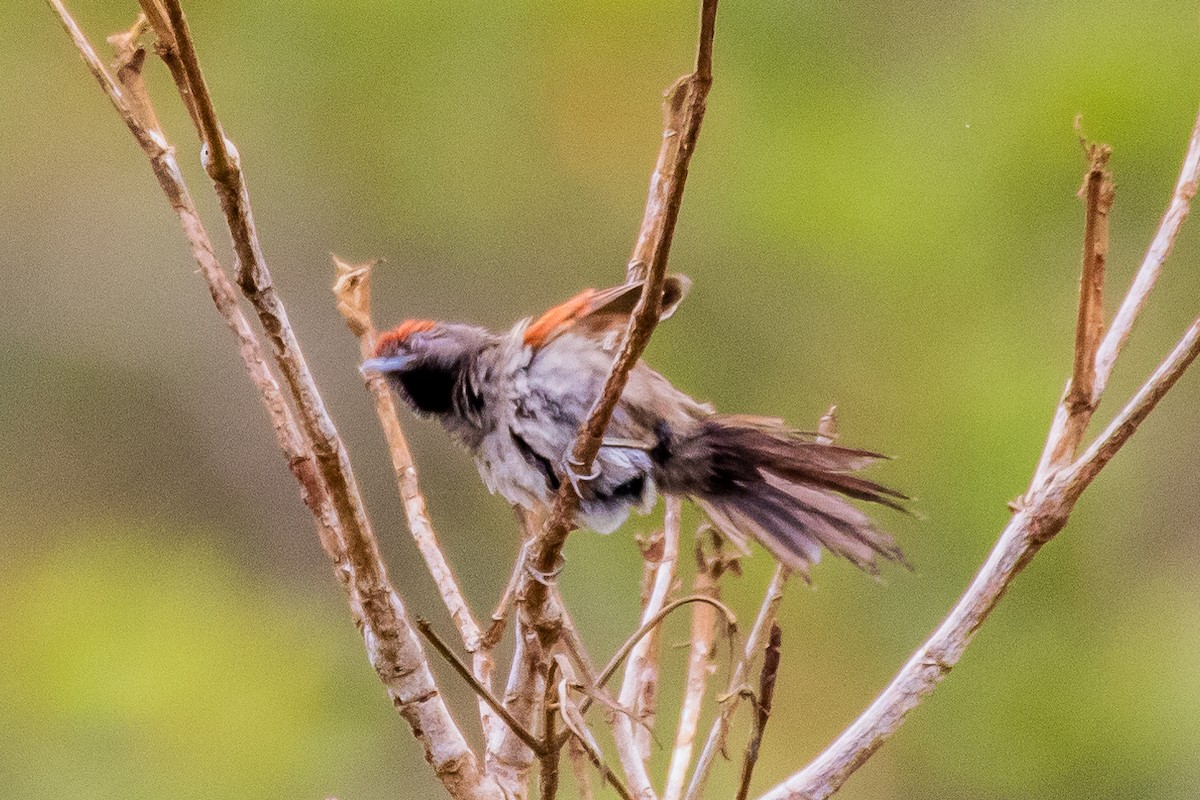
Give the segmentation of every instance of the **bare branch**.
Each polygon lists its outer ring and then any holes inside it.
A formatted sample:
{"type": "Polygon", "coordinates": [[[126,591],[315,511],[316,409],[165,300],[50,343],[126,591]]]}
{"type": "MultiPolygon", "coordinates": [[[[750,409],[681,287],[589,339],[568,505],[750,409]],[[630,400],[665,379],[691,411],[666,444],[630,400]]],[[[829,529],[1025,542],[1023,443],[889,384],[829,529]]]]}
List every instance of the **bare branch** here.
{"type": "MultiPolygon", "coordinates": [[[[414,460],[398,416],[394,398],[382,376],[373,374],[364,378],[388,446],[409,529],[428,570],[472,660],[472,676],[491,693],[493,662],[490,655],[482,645],[482,630],[471,611],[434,531],[420,486],[414,460]]],[[[371,307],[371,270],[378,262],[353,265],[332,256],[337,276],[333,289],[339,311],[358,340],[363,359],[373,356],[377,330],[374,324],[371,307]]],[[[480,699],[480,714],[485,737],[489,735],[494,718],[489,704],[480,699]]]]}
{"type": "Polygon", "coordinates": [[[764,644],[764,640],[773,625],[778,606],[781,601],[788,571],[782,564],[777,564],[765,594],[758,615],[745,643],[743,651],[731,675],[727,694],[722,700],[722,705],[697,762],[686,796],[687,800],[698,800],[703,795],[709,774],[717,754],[723,751],[731,720],[746,687],[751,665],[764,644]]]}
{"type": "MultiPolygon", "coordinates": [[[[204,79],[189,28],[179,0],[150,0],[149,4],[165,9],[168,25],[173,37],[169,44],[178,54],[190,94],[184,98],[185,103],[194,110],[203,143],[207,146],[207,158],[202,154],[206,170],[215,183],[232,183],[235,190],[242,184],[240,165],[235,161],[236,152],[225,136],[216,112],[210,92],[204,79]]],[[[254,264],[250,261],[241,263],[241,269],[246,269],[254,264]]],[[[244,282],[239,273],[239,284],[244,282]]],[[[248,215],[248,208],[241,213],[248,215]]]]}
{"type": "Polygon", "coordinates": [[[556,730],[556,715],[559,710],[556,678],[559,664],[558,658],[551,661],[547,681],[546,694],[543,700],[543,733],[545,746],[540,755],[539,794],[541,800],[555,800],[557,795],[559,780],[560,748],[553,745],[557,737],[556,730]]]}
{"type": "Polygon", "coordinates": [[[604,761],[601,749],[584,721],[582,709],[570,701],[569,690],[582,688],[565,655],[560,653],[554,656],[553,662],[561,676],[556,687],[560,714],[568,736],[580,743],[584,752],[601,773],[603,779],[610,784],[624,800],[632,800],[633,796],[616,775],[604,761]]]}
{"type": "MultiPolygon", "coordinates": [[[[643,287],[602,392],[594,403],[570,450],[570,462],[583,473],[589,471],[600,449],[602,438],[632,369],[641,356],[658,321],[668,257],[691,158],[705,110],[705,100],[712,82],[711,55],[717,0],[702,0],[701,26],[695,71],[674,83],[664,102],[664,140],[678,137],[678,144],[665,141],[650,191],[638,241],[634,249],[634,260],[648,265],[643,287]],[[671,152],[669,163],[664,163],[665,152],[671,152]]],[[[561,553],[580,503],[571,481],[565,481],[554,501],[549,521],[530,547],[517,598],[531,628],[537,632],[544,652],[550,654],[561,632],[560,619],[554,612],[549,584],[537,576],[553,575],[560,567],[561,553]]],[[[633,791],[641,798],[655,797],[648,781],[634,781],[633,791]]],[[[537,671],[527,673],[527,680],[532,683],[537,671]]]]}
{"type": "Polygon", "coordinates": [[[112,78],[60,0],[49,0],[79,51],[149,159],[157,179],[178,217],[217,307],[238,338],[240,351],[269,411],[279,441],[301,486],[305,501],[316,517],[321,540],[349,594],[351,611],[362,632],[370,659],[398,710],[408,720],[425,749],[426,757],[452,797],[499,799],[499,788],[484,776],[436,688],[421,647],[407,621],[403,605],[390,583],[360,503],[354,508],[358,493],[346,462],[338,475],[345,456],[327,415],[319,420],[310,417],[315,408],[325,413],[310,377],[311,397],[297,397],[295,381],[287,366],[304,363],[298,351],[279,353],[280,342],[294,342],[279,304],[281,330],[267,326],[298,408],[308,441],[299,431],[262,357],[256,338],[237,308],[235,296],[217,261],[170,147],[161,131],[144,127],[150,119],[148,96],[131,105],[126,94],[141,84],[128,80],[124,89],[112,78]],[[332,452],[322,449],[331,443],[326,439],[317,444],[313,422],[326,422],[336,444],[332,452]]]}
{"type": "MultiPolygon", "coordinates": [[[[1094,410],[1098,406],[1119,354],[1160,275],[1184,221],[1187,217],[1200,180],[1200,115],[1192,130],[1181,169],[1171,199],[1133,281],[1096,352],[1094,385],[1091,405],[1094,410]]],[[[1060,404],[1057,409],[1042,457],[1031,485],[1042,482],[1052,467],[1052,456],[1066,434],[1070,415],[1065,405],[1060,404]]]]}
{"type": "MultiPolygon", "coordinates": [[[[541,644],[537,633],[519,616],[515,623],[515,646],[504,699],[504,707],[525,726],[531,726],[537,714],[538,706],[546,690],[545,672],[540,670],[541,644]]],[[[526,797],[530,770],[534,755],[533,751],[505,726],[495,726],[487,743],[485,762],[488,774],[494,776],[507,794],[516,800],[526,797]]]]}
{"type": "MultiPolygon", "coordinates": [[[[600,449],[602,437],[625,385],[629,372],[641,356],[657,323],[668,256],[686,180],[687,170],[702,121],[707,93],[711,83],[711,43],[717,0],[703,0],[701,39],[696,70],[673,84],[664,101],[664,139],[680,139],[667,170],[656,170],[635,254],[646,253],[649,270],[612,369],[571,450],[572,463],[582,472],[588,471],[600,449]]],[[[556,496],[550,519],[530,552],[529,561],[533,569],[542,574],[552,573],[557,567],[562,548],[578,508],[579,499],[568,481],[556,496]]],[[[520,595],[528,607],[535,609],[546,596],[546,587],[527,577],[520,595]]]]}
{"type": "Polygon", "coordinates": [[[1072,377],[1060,404],[1066,415],[1065,425],[1059,436],[1049,443],[1044,453],[1045,470],[1061,467],[1073,457],[1099,401],[1095,361],[1103,330],[1103,295],[1108,243],[1109,218],[1114,198],[1112,178],[1107,165],[1112,150],[1106,144],[1085,145],[1089,163],[1079,195],[1085,200],[1084,240],[1072,377]]]}
{"type": "Polygon", "coordinates": [[[906,663],[886,689],[846,731],[810,765],[764,795],[760,800],[817,800],[828,797],[898,729],[908,712],[930,694],[958,661],[975,634],[1014,579],[1040,548],[1064,527],[1079,496],[1200,352],[1200,323],[1199,319],[1108,430],[1071,466],[1053,474],[1028,495],[1000,537],[982,568],[947,618],[906,663]]]}
{"type": "Polygon", "coordinates": [[[501,701],[492,694],[489,688],[480,682],[471,671],[441,639],[426,620],[418,618],[415,622],[417,628],[423,636],[477,695],[523,742],[535,752],[540,754],[547,750],[546,746],[509,713],[501,701]]]}
{"type": "Polygon", "coordinates": [[[572,766],[572,771],[576,781],[579,800],[594,800],[594,792],[591,781],[591,776],[586,762],[587,756],[582,744],[577,738],[571,737],[567,745],[568,753],[572,766]]]}
{"type": "Polygon", "coordinates": [[[1196,319],[1173,350],[1106,429],[1078,460],[1072,469],[1072,479],[1081,484],[1080,491],[1085,487],[1127,441],[1200,353],[1200,319],[1196,319]]]}
{"type": "MultiPolygon", "coordinates": [[[[690,764],[693,746],[708,680],[716,669],[712,660],[716,618],[713,607],[698,602],[693,607],[691,631],[691,645],[684,694],[681,704],[680,717],[662,800],[681,800],[687,771],[690,764]]],[[[693,594],[720,600],[720,578],[728,564],[721,551],[721,537],[714,534],[714,552],[711,556],[704,552],[702,537],[698,536],[695,550],[697,569],[693,584],[693,594]]]]}
{"type": "Polygon", "coordinates": [[[278,443],[302,489],[302,498],[314,515],[322,541],[332,553],[342,535],[340,524],[333,509],[310,448],[296,425],[292,412],[265,358],[258,338],[238,305],[236,293],[218,259],[175,158],[174,151],[157,127],[147,127],[148,123],[158,123],[140,76],[141,57],[136,56],[136,37],[125,34],[115,35],[121,84],[114,79],[60,0],[49,1],[87,65],[146,155],[160,186],[180,221],[181,227],[217,310],[236,338],[239,353],[267,411],[278,443]]]}
{"type": "Polygon", "coordinates": [[[1190,210],[1191,201],[1197,191],[1197,184],[1200,179],[1200,116],[1198,116],[1171,199],[1132,284],[1098,350],[1096,360],[1096,395],[1102,394],[1120,351],[1127,340],[1137,317],[1144,306],[1172,249],[1179,231],[1190,210]]]}
{"type": "Polygon", "coordinates": [[[780,650],[782,631],[778,624],[774,623],[765,649],[758,692],[755,704],[755,719],[751,737],[745,753],[739,789],[735,800],[746,800],[749,790],[754,768],[757,761],[762,740],[772,708],[774,691],[780,660],[780,650]]]}
{"type": "MultiPolygon", "coordinates": [[[[618,702],[631,713],[617,717],[617,724],[629,726],[644,762],[649,758],[659,669],[658,657],[662,631],[656,626],[650,633],[640,640],[629,655],[618,702]]],[[[649,584],[641,622],[646,623],[662,610],[674,586],[676,569],[678,559],[682,502],[679,497],[667,497],[663,528],[661,534],[653,538],[649,546],[643,550],[649,584]]]]}
{"type": "Polygon", "coordinates": [[[703,604],[720,611],[724,615],[727,626],[731,631],[736,625],[736,618],[727,606],[713,597],[705,595],[690,595],[669,603],[639,627],[618,649],[598,677],[594,687],[599,688],[603,687],[625,658],[644,637],[651,632],[668,616],[677,609],[687,604],[703,604]]]}
{"type": "MultiPolygon", "coordinates": [[[[556,587],[554,593],[561,615],[561,636],[560,645],[567,653],[579,671],[587,694],[578,709],[581,715],[590,707],[594,700],[598,700],[609,709],[616,709],[617,702],[602,685],[593,661],[576,628],[567,608],[563,603],[556,587]]],[[[628,727],[615,724],[615,719],[610,711],[608,718],[621,762],[635,763],[638,759],[637,746],[631,731],[628,727]]],[[[635,787],[638,795],[645,795],[646,790],[653,791],[649,784],[649,778],[643,769],[633,777],[643,776],[646,782],[645,786],[635,787]]],[[[619,660],[606,666],[606,680],[620,664],[619,660]]]]}
{"type": "Polygon", "coordinates": [[[521,547],[513,564],[509,578],[490,618],[490,624],[483,638],[483,648],[490,651],[503,639],[508,617],[516,598],[525,569],[527,551],[537,531],[541,529],[544,519],[537,511],[524,509],[519,506],[513,506],[513,510],[521,535],[521,547]]]}
{"type": "Polygon", "coordinates": [[[700,26],[694,72],[678,79],[664,94],[662,144],[651,179],[643,218],[627,269],[628,280],[632,282],[646,278],[657,260],[666,260],[679,210],[691,156],[695,148],[706,107],[706,98],[713,79],[712,54],[718,0],[702,0],[700,26]]]}
{"type": "MultiPolygon", "coordinates": [[[[929,695],[956,664],[976,633],[1017,575],[1045,543],[1062,530],[1082,492],[1123,445],[1200,352],[1200,320],[1196,321],[1169,355],[1107,429],[1074,463],[1056,469],[1045,454],[1026,494],[1013,507],[1015,513],[971,584],[939,627],[911,657],[880,696],[815,761],[762,796],[761,800],[817,800],[828,797],[898,729],[908,712],[929,695]]],[[[1189,206],[1200,167],[1200,118],[1193,131],[1181,176],[1149,253],[1096,356],[1092,407],[1103,392],[1117,354],[1159,273],[1189,206]]],[[[1060,405],[1043,453],[1054,453],[1067,431],[1066,404],[1060,405]]]]}
{"type": "Polygon", "coordinates": [[[1067,400],[1069,408],[1090,407],[1094,395],[1095,381],[1095,355],[1101,339],[1103,324],[1103,294],[1108,245],[1109,217],[1114,199],[1114,188],[1107,164],[1112,148],[1102,144],[1093,144],[1088,147],[1089,167],[1080,193],[1085,202],[1085,225],[1072,384],[1067,400]]]}

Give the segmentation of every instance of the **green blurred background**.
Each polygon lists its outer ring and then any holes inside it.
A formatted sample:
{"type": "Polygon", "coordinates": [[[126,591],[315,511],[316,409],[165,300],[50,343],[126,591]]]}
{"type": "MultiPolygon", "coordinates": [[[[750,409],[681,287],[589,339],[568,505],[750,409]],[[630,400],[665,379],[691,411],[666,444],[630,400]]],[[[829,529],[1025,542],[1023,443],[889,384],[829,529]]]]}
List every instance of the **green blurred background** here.
{"type": "MultiPolygon", "coordinates": [[[[783,416],[810,427],[831,402],[840,404],[843,441],[897,455],[876,474],[916,495],[925,521],[888,518],[917,570],[892,569],[876,584],[841,562],[821,565],[814,590],[796,584],[783,604],[784,672],[755,787],[764,789],[813,756],[867,703],[955,600],[1007,518],[1005,502],[1024,490],[1069,366],[1082,213],[1075,194],[1084,164],[1071,119],[1116,149],[1110,296],[1122,292],[1167,201],[1200,98],[1198,12],[1187,2],[727,1],[718,24],[715,82],[671,261],[697,283],[688,304],[656,337],[647,357],[686,390],[725,409],[783,416]]],[[[43,4],[17,2],[0,9],[0,261],[5,269],[0,338],[0,793],[23,798],[420,798],[440,795],[408,731],[384,697],[254,394],[145,161],[43,4]]],[[[415,611],[450,629],[404,527],[384,448],[357,372],[357,348],[333,308],[328,254],[389,260],[376,276],[377,317],[437,316],[503,326],[587,286],[620,280],[659,140],[658,92],[689,65],[697,16],[692,2],[444,3],[194,1],[185,3],[222,119],[243,155],[270,264],[350,450],[397,582],[415,611]]],[[[1069,527],[1024,574],[948,682],[844,789],[843,798],[1192,797],[1200,776],[1199,407],[1190,375],[1083,499],[1069,527]]],[[[516,547],[511,515],[433,425],[409,422],[434,520],[479,612],[491,608],[516,547]]],[[[613,536],[575,535],[564,587],[596,654],[607,655],[634,625],[639,571],[634,535],[654,525],[644,517],[613,536]]],[[[1198,237],[1191,223],[1115,378],[1101,419],[1127,396],[1196,312],[1198,237]]],[[[228,247],[186,121],[157,62],[149,77],[166,124],[227,261],[228,247]]],[[[133,1],[78,0],[71,5],[95,41],[133,21],[133,1]]],[[[743,618],[752,614],[772,564],[759,552],[726,590],[743,618]]],[[[670,649],[664,709],[677,693],[685,651],[670,649]]],[[[720,765],[709,796],[730,797],[738,768],[720,765]]],[[[440,669],[466,723],[471,698],[440,669]]],[[[687,639],[683,617],[668,630],[669,644],[687,639]]]]}

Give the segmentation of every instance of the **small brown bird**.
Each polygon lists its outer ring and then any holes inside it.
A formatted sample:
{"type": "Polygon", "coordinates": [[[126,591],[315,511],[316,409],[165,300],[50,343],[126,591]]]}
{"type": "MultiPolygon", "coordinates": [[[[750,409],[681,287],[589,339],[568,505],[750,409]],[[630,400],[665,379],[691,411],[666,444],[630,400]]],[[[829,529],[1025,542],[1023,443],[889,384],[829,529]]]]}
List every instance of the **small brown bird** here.
{"type": "MultiPolygon", "coordinates": [[[[383,373],[399,395],[418,415],[436,418],[474,457],[486,486],[513,504],[532,510],[548,508],[565,475],[582,498],[577,521],[605,534],[618,528],[634,508],[646,514],[656,502],[656,492],[692,498],[727,537],[744,550],[747,538],[756,539],[780,561],[803,575],[819,560],[822,546],[875,574],[877,557],[904,562],[896,543],[844,497],[868,501],[903,510],[904,495],[853,473],[883,458],[876,453],[821,443],[776,419],[722,414],[684,394],[642,361],[633,367],[591,474],[581,476],[568,460],[568,449],[602,387],[642,286],[635,282],[603,290],[587,289],[534,320],[522,320],[504,335],[466,324],[410,320],[379,336],[374,355],[361,369],[383,373]]],[[[691,282],[683,276],[666,278],[660,318],[669,318],[686,295],[691,282]]]]}

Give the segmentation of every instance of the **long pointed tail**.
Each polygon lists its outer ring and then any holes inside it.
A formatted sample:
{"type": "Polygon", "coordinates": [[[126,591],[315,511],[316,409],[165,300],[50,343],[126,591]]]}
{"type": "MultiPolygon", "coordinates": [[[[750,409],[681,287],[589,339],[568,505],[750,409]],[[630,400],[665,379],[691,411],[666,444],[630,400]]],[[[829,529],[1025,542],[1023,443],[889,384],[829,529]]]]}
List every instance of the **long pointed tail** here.
{"type": "Polygon", "coordinates": [[[783,563],[806,577],[810,565],[819,562],[822,546],[874,575],[878,573],[877,557],[906,564],[904,556],[888,534],[878,529],[866,514],[844,498],[875,502],[904,512],[905,495],[853,473],[885,457],[872,452],[818,443],[811,436],[786,428],[780,420],[738,416],[714,416],[704,421],[692,434],[662,443],[659,485],[663,491],[690,495],[723,533],[739,543],[753,537],[783,563]]]}

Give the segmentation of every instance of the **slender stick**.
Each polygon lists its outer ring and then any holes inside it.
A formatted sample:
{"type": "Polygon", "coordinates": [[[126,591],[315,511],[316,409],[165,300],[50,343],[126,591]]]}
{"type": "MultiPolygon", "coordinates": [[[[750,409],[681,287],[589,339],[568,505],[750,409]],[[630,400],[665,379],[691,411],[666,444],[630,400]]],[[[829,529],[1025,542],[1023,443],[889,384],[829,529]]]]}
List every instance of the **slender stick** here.
{"type": "MultiPolygon", "coordinates": [[[[687,170],[703,117],[707,92],[712,83],[711,51],[717,1],[702,0],[702,21],[696,70],[675,83],[664,100],[664,139],[680,139],[671,149],[673,158],[665,168],[656,170],[635,253],[635,260],[648,262],[648,273],[618,354],[600,395],[592,407],[571,449],[572,462],[581,473],[587,473],[597,456],[605,430],[626,383],[629,372],[640,358],[657,323],[667,262],[687,175],[687,170]]],[[[539,574],[548,574],[556,569],[567,534],[572,527],[579,499],[569,481],[565,481],[553,504],[551,517],[531,549],[528,562],[539,574]]],[[[525,605],[535,610],[546,598],[545,586],[527,577],[523,583],[521,597],[525,605]]]]}
{"type": "MultiPolygon", "coordinates": [[[[1128,339],[1135,323],[1159,277],[1184,221],[1187,217],[1200,180],[1200,115],[1198,115],[1170,201],[1131,285],[1101,342],[1096,353],[1092,403],[1093,409],[1098,406],[1121,350],[1128,339]]],[[[1054,465],[1051,459],[1068,430],[1070,415],[1066,405],[1059,403],[1045,447],[1031,486],[1042,482],[1054,465]]]]}
{"type": "Polygon", "coordinates": [[[743,695],[752,663],[764,645],[764,640],[773,625],[778,606],[781,601],[788,572],[783,565],[777,564],[764,596],[758,615],[745,643],[743,651],[730,677],[728,692],[699,757],[686,794],[687,800],[697,800],[703,795],[709,774],[718,753],[724,750],[725,742],[733,715],[743,695]]]}
{"type": "Polygon", "coordinates": [[[156,125],[157,117],[140,77],[140,66],[137,80],[132,80],[135,53],[134,40],[126,38],[118,46],[118,59],[126,63],[117,73],[127,78],[119,84],[109,72],[61,0],[50,0],[50,4],[87,65],[146,155],[157,180],[178,218],[185,237],[218,312],[235,337],[241,358],[267,412],[279,446],[302,489],[302,499],[314,514],[322,542],[335,549],[342,536],[341,528],[310,448],[296,424],[292,412],[264,355],[258,337],[238,305],[236,292],[217,258],[211,241],[180,170],[173,150],[156,125]]]}
{"type": "Polygon", "coordinates": [[[587,765],[587,755],[580,741],[572,736],[568,741],[567,748],[572,767],[572,771],[575,778],[579,800],[594,800],[594,792],[591,780],[591,774],[587,765]]]}
{"type": "MultiPolygon", "coordinates": [[[[921,703],[958,662],[977,631],[1013,581],[1043,545],[1061,531],[1081,494],[1130,437],[1200,352],[1200,321],[1198,319],[1112,423],[1072,464],[1053,469],[1040,465],[1026,494],[1013,506],[1015,513],[969,587],[944,620],[913,655],[876,700],[814,761],[762,796],[760,800],[819,800],[829,796],[899,728],[908,712],[921,703]]],[[[1119,351],[1158,274],[1186,213],[1200,166],[1200,122],[1198,118],[1178,184],[1148,255],[1097,354],[1093,407],[1098,402],[1119,351]]],[[[1052,454],[1068,428],[1058,415],[1048,435],[1044,452],[1052,454]]]]}
{"type": "MultiPolygon", "coordinates": [[[[374,374],[364,378],[388,446],[409,529],[434,583],[472,661],[472,676],[491,693],[493,665],[491,656],[482,645],[483,633],[468,604],[434,531],[420,486],[414,460],[398,416],[394,398],[383,377],[374,374]]],[[[371,271],[377,262],[353,265],[332,256],[337,276],[333,289],[339,311],[358,340],[363,359],[373,357],[377,330],[374,324],[371,307],[371,271]]],[[[489,734],[494,721],[493,711],[481,696],[479,704],[484,737],[489,734]]]]}
{"type": "Polygon", "coordinates": [[[625,658],[644,637],[651,632],[668,616],[677,609],[687,604],[703,604],[720,611],[724,615],[727,625],[731,630],[735,625],[736,621],[732,611],[720,601],[706,595],[690,595],[669,603],[639,627],[618,649],[598,676],[595,685],[596,689],[603,687],[625,658]]]}
{"type": "Polygon", "coordinates": [[[1116,314],[1097,352],[1095,394],[1099,395],[1104,391],[1118,356],[1150,294],[1174,245],[1177,235],[1189,213],[1191,202],[1197,191],[1197,185],[1200,180],[1200,114],[1191,133],[1181,170],[1173,190],[1171,199],[1130,288],[1116,314]]]}
{"type": "Polygon", "coordinates": [[[488,705],[530,749],[540,754],[549,749],[505,708],[502,702],[493,695],[488,687],[481,683],[472,672],[441,639],[426,620],[418,618],[415,622],[417,629],[442,657],[471,688],[476,693],[480,700],[488,705]]]}
{"type": "MultiPolygon", "coordinates": [[[[714,609],[706,604],[698,603],[693,606],[691,632],[691,645],[684,694],[681,704],[680,717],[662,800],[681,800],[687,771],[690,764],[695,737],[708,681],[716,668],[712,660],[716,618],[714,609]]],[[[702,539],[698,538],[695,551],[697,568],[693,584],[693,594],[706,596],[718,601],[720,597],[720,578],[727,564],[720,551],[721,538],[714,536],[715,554],[707,555],[702,545],[702,539]]]]}
{"type": "MultiPolygon", "coordinates": [[[[60,0],[49,0],[84,59],[146,155],[163,190],[177,214],[218,309],[237,335],[240,350],[269,410],[278,439],[301,486],[305,501],[317,518],[319,535],[349,596],[351,611],[362,631],[368,655],[394,703],[422,743],[427,758],[449,793],[456,798],[499,799],[499,787],[483,774],[436,687],[426,658],[407,619],[402,602],[391,585],[364,515],[359,518],[344,513],[358,495],[346,466],[341,476],[334,473],[314,435],[311,415],[316,407],[323,413],[314,384],[312,397],[299,399],[285,362],[303,361],[298,352],[275,352],[297,404],[307,442],[297,428],[261,356],[256,340],[239,318],[231,286],[227,285],[167,140],[160,131],[147,128],[127,99],[127,92],[110,75],[60,0]]],[[[293,340],[284,314],[277,318],[285,330],[271,331],[273,344],[293,340]]],[[[345,458],[339,442],[335,455],[345,458]]],[[[135,107],[148,107],[147,97],[135,107]]]]}
{"type": "Polygon", "coordinates": [[[1044,452],[1040,470],[1045,471],[1063,466],[1074,456],[1100,398],[1095,389],[1097,378],[1095,361],[1103,330],[1103,294],[1108,244],[1108,222],[1114,198],[1114,187],[1107,163],[1112,151],[1106,144],[1085,145],[1089,163],[1079,194],[1084,200],[1085,210],[1084,237],[1072,376],[1059,403],[1066,416],[1063,428],[1044,452]]]}
{"type": "MultiPolygon", "coordinates": [[[[659,667],[658,659],[661,637],[661,626],[656,626],[650,633],[641,639],[628,656],[622,685],[617,700],[630,714],[618,715],[617,724],[630,727],[644,762],[649,758],[659,667]]],[[[678,558],[682,501],[677,497],[666,497],[666,508],[662,533],[653,539],[646,551],[645,560],[650,580],[641,623],[645,624],[663,609],[673,588],[678,558]]]]}
{"type": "MultiPolygon", "coordinates": [[[[591,408],[570,450],[570,461],[581,474],[590,470],[600,449],[602,438],[632,370],[648,343],[657,324],[668,259],[686,180],[688,167],[697,140],[712,79],[712,48],[717,0],[702,0],[701,23],[695,71],[675,83],[664,101],[664,138],[678,137],[669,166],[661,163],[652,180],[646,211],[634,251],[635,259],[644,260],[648,267],[643,287],[604,387],[591,408]]],[[[537,577],[552,574],[559,568],[562,550],[580,504],[571,481],[565,480],[552,505],[550,519],[530,547],[517,599],[533,630],[538,633],[544,654],[550,654],[561,633],[560,617],[554,613],[550,587],[537,577]]],[[[628,775],[634,795],[647,800],[656,797],[647,777],[628,775]]],[[[536,671],[526,672],[527,689],[534,689],[536,671]]],[[[664,141],[664,152],[670,143],[664,141]]]]}
{"type": "Polygon", "coordinates": [[[754,769],[757,762],[762,741],[772,708],[774,692],[779,667],[782,630],[776,622],[771,628],[769,639],[765,649],[758,693],[755,704],[755,718],[752,733],[745,753],[739,788],[735,800],[747,800],[754,769]]]}
{"type": "MultiPolygon", "coordinates": [[[[532,725],[546,690],[545,673],[540,670],[541,645],[537,633],[518,616],[514,626],[516,641],[504,699],[504,707],[524,726],[532,725]]],[[[506,726],[495,726],[487,742],[485,756],[486,771],[493,776],[507,794],[515,800],[527,797],[530,770],[534,759],[534,751],[506,726]]]]}
{"type": "Polygon", "coordinates": [[[516,600],[516,596],[525,570],[527,551],[536,532],[541,529],[544,519],[542,512],[524,509],[514,505],[513,510],[521,536],[521,546],[513,563],[509,578],[491,615],[488,629],[484,635],[482,643],[484,650],[490,651],[503,639],[508,617],[516,600]]]}
{"type": "MultiPolygon", "coordinates": [[[[584,686],[589,687],[586,695],[578,710],[581,716],[596,699],[611,710],[617,707],[616,701],[600,682],[594,662],[581,638],[567,609],[556,586],[554,593],[561,615],[561,636],[560,645],[567,653],[579,672],[584,686]]],[[[615,745],[620,759],[624,762],[632,763],[638,759],[637,745],[629,729],[615,724],[610,714],[610,721],[615,745]]],[[[619,661],[606,666],[606,671],[610,676],[619,665],[619,661]]],[[[610,777],[603,766],[602,773],[607,781],[610,777]]],[[[569,741],[577,742],[577,738],[569,737],[569,741]]],[[[560,735],[559,746],[563,742],[560,735]]]]}
{"type": "Polygon", "coordinates": [[[1095,358],[1101,339],[1103,323],[1103,294],[1108,245],[1109,217],[1114,199],[1114,187],[1107,163],[1112,151],[1107,145],[1093,144],[1088,147],[1089,166],[1081,192],[1085,202],[1085,224],[1072,385],[1066,401],[1070,407],[1090,407],[1093,398],[1095,385],[1095,358]]]}
{"type": "Polygon", "coordinates": [[[664,95],[662,143],[650,181],[647,201],[639,231],[627,268],[627,277],[630,282],[644,279],[659,259],[665,260],[671,241],[692,154],[695,148],[706,107],[707,95],[713,79],[712,57],[717,7],[717,0],[702,0],[697,52],[693,72],[678,79],[664,95]]]}
{"type": "Polygon", "coordinates": [[[1102,469],[1128,440],[1159,402],[1178,380],[1200,353],[1200,319],[1196,319],[1176,346],[1105,430],[1077,461],[1073,468],[1073,478],[1085,485],[1102,469]]]}
{"type": "Polygon", "coordinates": [[[556,800],[559,782],[560,748],[552,745],[556,739],[556,715],[559,709],[556,677],[559,662],[552,659],[547,679],[546,692],[543,701],[543,734],[545,747],[539,758],[539,795],[541,800],[556,800]]]}

